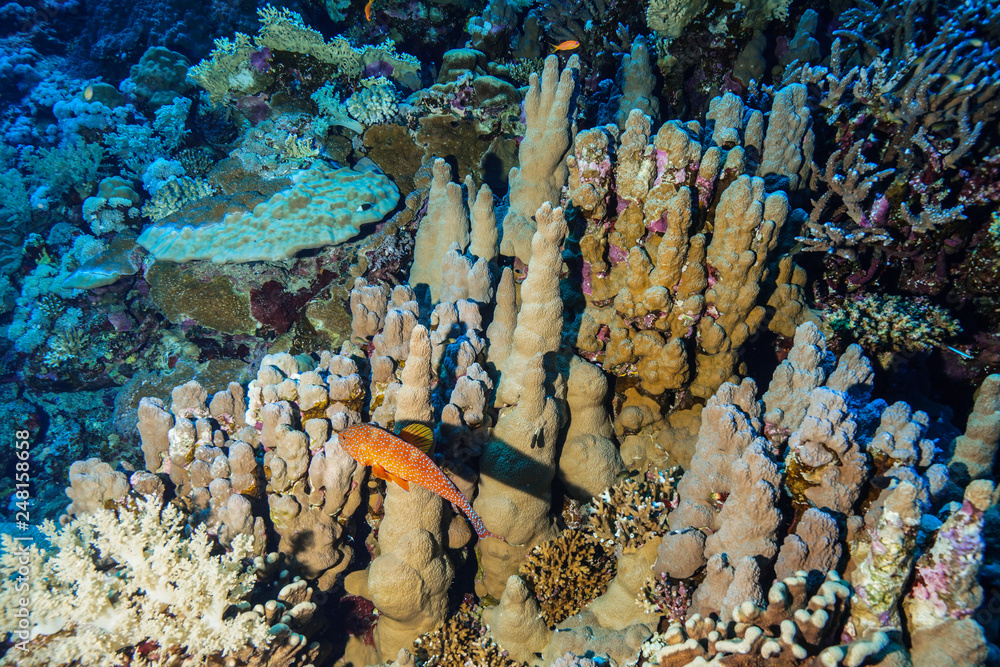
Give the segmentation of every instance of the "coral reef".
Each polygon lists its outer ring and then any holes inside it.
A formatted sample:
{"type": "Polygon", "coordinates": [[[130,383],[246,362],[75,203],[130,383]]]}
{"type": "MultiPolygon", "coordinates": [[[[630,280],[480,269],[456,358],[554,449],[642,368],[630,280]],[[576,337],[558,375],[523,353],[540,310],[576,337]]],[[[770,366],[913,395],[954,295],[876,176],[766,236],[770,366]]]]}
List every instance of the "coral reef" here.
{"type": "Polygon", "coordinates": [[[0,441],[0,665],[651,667],[655,665],[983,665],[1000,663],[996,453],[1000,440],[1000,34],[996,0],[852,0],[823,7],[783,0],[609,2],[605,0],[330,0],[309,4],[84,3],[11,1],[0,8],[0,404],[9,427],[0,441]]]}

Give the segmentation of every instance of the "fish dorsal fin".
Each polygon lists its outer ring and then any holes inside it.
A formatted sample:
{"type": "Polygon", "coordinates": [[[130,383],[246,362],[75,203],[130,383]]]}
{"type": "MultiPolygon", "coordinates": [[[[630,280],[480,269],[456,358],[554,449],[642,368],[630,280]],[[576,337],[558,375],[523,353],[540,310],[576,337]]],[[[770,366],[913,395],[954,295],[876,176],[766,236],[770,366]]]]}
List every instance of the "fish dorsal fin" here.
{"type": "Polygon", "coordinates": [[[428,426],[417,423],[413,423],[408,425],[399,432],[398,437],[424,452],[425,454],[429,454],[433,451],[434,442],[433,431],[428,426]]]}

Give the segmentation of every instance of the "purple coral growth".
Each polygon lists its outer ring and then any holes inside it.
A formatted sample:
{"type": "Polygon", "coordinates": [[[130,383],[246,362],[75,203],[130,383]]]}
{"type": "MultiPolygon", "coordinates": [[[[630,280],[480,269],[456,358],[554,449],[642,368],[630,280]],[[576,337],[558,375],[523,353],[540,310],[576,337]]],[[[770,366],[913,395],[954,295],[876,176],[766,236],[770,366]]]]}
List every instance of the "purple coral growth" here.
{"type": "Polygon", "coordinates": [[[593,278],[592,273],[592,268],[590,262],[585,261],[583,262],[582,277],[582,290],[585,295],[591,296],[593,292],[592,282],[593,278]]]}
{"type": "Polygon", "coordinates": [[[392,64],[382,60],[378,60],[366,65],[364,69],[364,77],[378,77],[380,76],[388,78],[393,74],[394,68],[392,64]]]}
{"type": "Polygon", "coordinates": [[[691,600],[691,591],[688,590],[683,581],[674,582],[666,573],[661,573],[658,578],[653,581],[653,586],[645,591],[648,604],[657,613],[666,617],[667,624],[684,623],[691,600]]]}
{"type": "Polygon", "coordinates": [[[661,217],[653,221],[647,225],[648,232],[663,233],[667,232],[669,214],[666,210],[661,217]]]}
{"type": "Polygon", "coordinates": [[[272,53],[269,47],[264,46],[260,51],[253,52],[250,57],[250,64],[257,72],[267,72],[271,70],[270,60],[272,57],[272,53]]]}
{"type": "Polygon", "coordinates": [[[966,499],[961,507],[939,530],[933,547],[917,565],[917,578],[910,594],[913,598],[929,601],[940,618],[963,619],[974,613],[979,604],[972,608],[963,601],[976,602],[976,596],[965,597],[955,594],[957,582],[974,580],[982,559],[984,544],[982,536],[982,513],[966,499]]]}
{"type": "Polygon", "coordinates": [[[265,95],[263,93],[259,95],[242,97],[237,103],[236,108],[243,113],[251,123],[255,126],[267,118],[270,113],[270,108],[265,95]]]}
{"type": "Polygon", "coordinates": [[[114,327],[117,332],[125,332],[131,330],[133,323],[132,319],[124,311],[113,311],[108,316],[108,322],[114,327]]]}

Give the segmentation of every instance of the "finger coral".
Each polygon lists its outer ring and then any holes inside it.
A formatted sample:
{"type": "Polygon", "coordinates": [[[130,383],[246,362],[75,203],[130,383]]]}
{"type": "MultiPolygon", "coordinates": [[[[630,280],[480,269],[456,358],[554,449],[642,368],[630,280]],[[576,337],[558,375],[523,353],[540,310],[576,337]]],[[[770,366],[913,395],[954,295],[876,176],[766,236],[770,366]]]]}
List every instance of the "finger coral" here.
{"type": "Polygon", "coordinates": [[[591,601],[604,592],[614,573],[614,561],[609,550],[587,532],[572,529],[561,532],[557,537],[534,548],[526,557],[518,572],[530,591],[539,602],[542,618],[550,628],[581,610],[591,601]]]}

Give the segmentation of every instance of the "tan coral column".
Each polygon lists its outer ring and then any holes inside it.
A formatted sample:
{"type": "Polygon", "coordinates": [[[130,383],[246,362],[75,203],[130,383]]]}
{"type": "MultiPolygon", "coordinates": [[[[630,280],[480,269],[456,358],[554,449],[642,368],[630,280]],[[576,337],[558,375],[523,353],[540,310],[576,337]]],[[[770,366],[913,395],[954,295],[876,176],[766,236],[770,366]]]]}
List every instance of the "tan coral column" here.
{"type": "Polygon", "coordinates": [[[444,553],[443,545],[450,518],[442,498],[414,483],[408,492],[391,482],[387,488],[384,517],[379,528],[378,542],[381,553],[372,562],[366,573],[352,573],[345,582],[348,591],[371,600],[380,614],[373,636],[379,655],[383,659],[397,655],[400,649],[409,647],[416,637],[435,628],[445,621],[448,609],[448,590],[454,575],[453,565],[444,553]]]}
{"type": "Polygon", "coordinates": [[[512,337],[510,354],[504,359],[496,394],[497,405],[517,403],[526,361],[536,354],[548,355],[560,349],[563,320],[563,304],[559,286],[562,264],[561,245],[569,231],[561,208],[553,208],[546,202],[538,210],[535,217],[539,226],[532,239],[532,254],[528,266],[528,276],[522,286],[522,304],[517,316],[517,324],[512,337]]]}
{"type": "Polygon", "coordinates": [[[554,518],[549,515],[551,503],[551,485],[556,465],[556,446],[560,424],[559,409],[555,400],[545,396],[545,374],[541,353],[527,361],[518,406],[503,410],[481,460],[481,479],[474,507],[490,531],[506,538],[506,542],[490,538],[480,541],[480,563],[483,573],[483,582],[477,582],[477,593],[500,598],[509,577],[517,572],[525,554],[535,545],[552,538],[557,534],[554,518]]]}
{"type": "Polygon", "coordinates": [[[524,103],[526,130],[518,152],[519,167],[512,169],[510,175],[510,208],[503,221],[502,253],[528,263],[532,250],[532,237],[536,228],[531,217],[544,202],[557,203],[568,174],[564,159],[575,135],[575,124],[571,120],[571,105],[576,86],[575,78],[580,66],[579,56],[572,55],[560,75],[558,65],[558,56],[552,55],[546,59],[541,78],[532,73],[524,103]]]}

